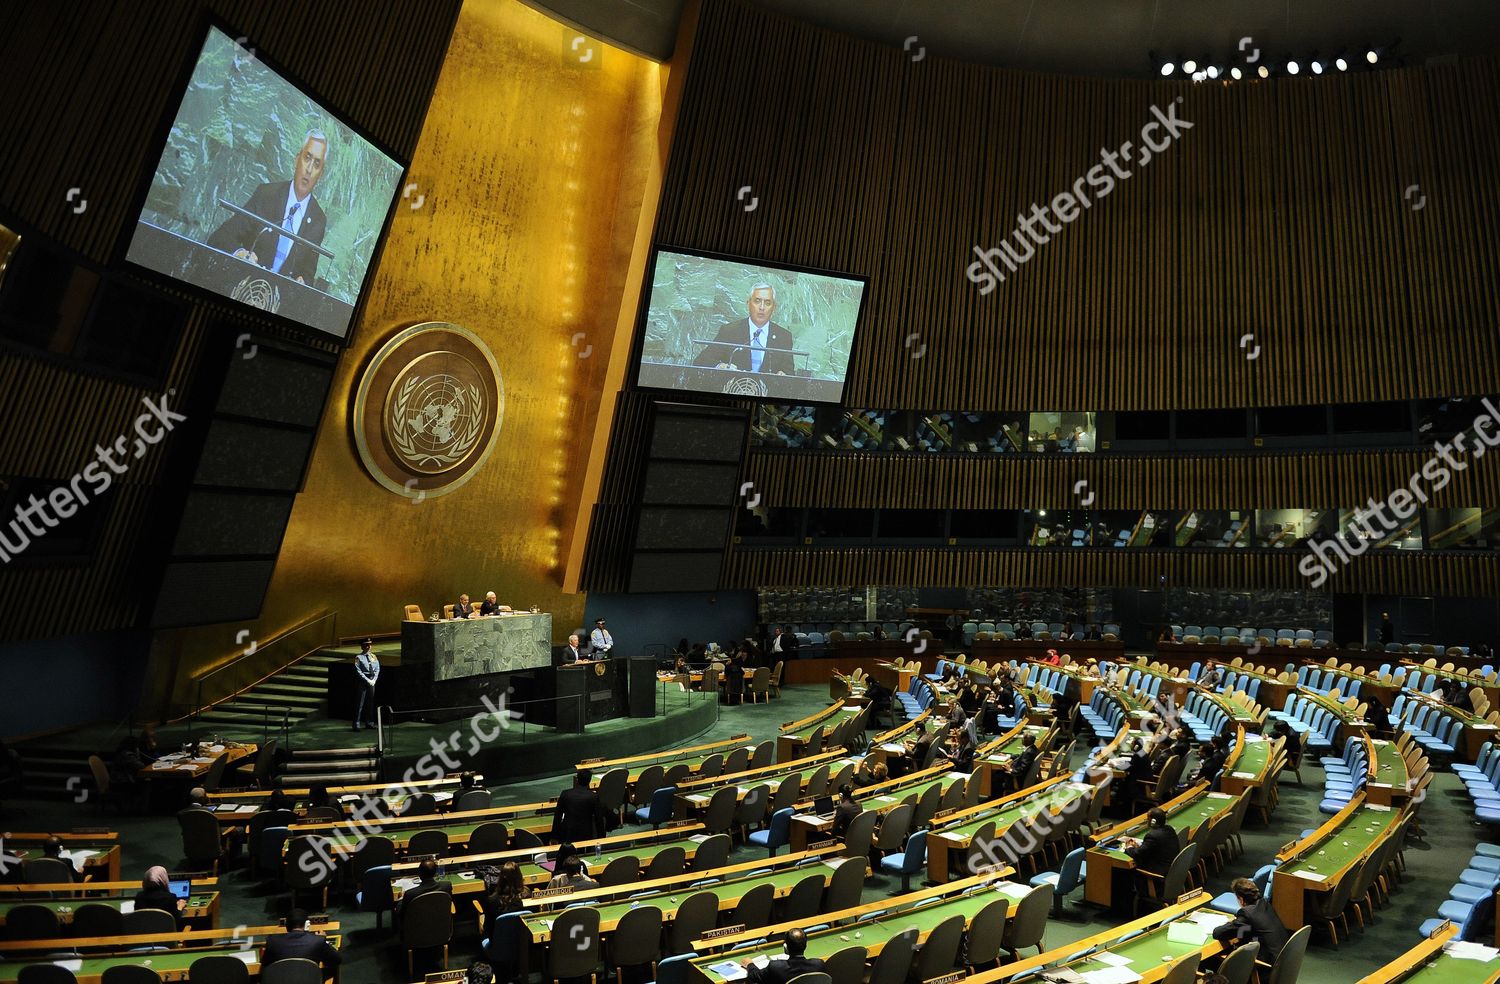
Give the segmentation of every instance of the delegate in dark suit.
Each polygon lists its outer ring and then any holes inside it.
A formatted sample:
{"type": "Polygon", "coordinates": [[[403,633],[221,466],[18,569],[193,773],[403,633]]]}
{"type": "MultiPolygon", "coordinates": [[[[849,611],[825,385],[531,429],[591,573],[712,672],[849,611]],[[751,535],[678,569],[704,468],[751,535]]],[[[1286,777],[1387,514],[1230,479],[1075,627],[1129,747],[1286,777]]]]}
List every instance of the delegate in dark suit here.
{"type": "Polygon", "coordinates": [[[1127,849],[1125,853],[1131,858],[1137,869],[1151,872],[1160,875],[1165,873],[1181,849],[1177,830],[1165,824],[1147,831],[1138,846],[1127,849]]]}
{"type": "Polygon", "coordinates": [[[553,831],[561,843],[581,841],[605,836],[605,818],[598,794],[588,786],[586,779],[560,793],[554,810],[553,831]]]}
{"type": "MultiPolygon", "coordinates": [[[[721,364],[730,364],[739,370],[753,370],[752,327],[749,317],[723,325],[719,330],[712,344],[707,345],[694,360],[694,366],[711,367],[721,364]]],[[[769,321],[763,329],[762,343],[765,349],[759,369],[759,373],[781,373],[789,375],[795,373],[794,358],[789,350],[793,348],[793,336],[784,327],[769,321]]]]}
{"type": "Polygon", "coordinates": [[[772,958],[764,969],[753,966],[747,968],[747,980],[754,984],[785,984],[797,977],[808,973],[823,972],[824,962],[820,959],[801,956],[789,956],[784,959],[780,958],[772,958]]]}
{"type": "Polygon", "coordinates": [[[1268,899],[1262,898],[1251,905],[1243,906],[1237,911],[1233,920],[1216,928],[1213,933],[1214,937],[1221,942],[1236,938],[1243,942],[1256,941],[1261,945],[1257,960],[1274,966],[1281,951],[1289,940],[1290,935],[1268,899]]]}
{"type": "MultiPolygon", "coordinates": [[[[231,215],[208,239],[207,245],[231,253],[243,248],[255,254],[257,264],[271,270],[275,258],[291,182],[282,181],[259,185],[243,208],[265,219],[266,223],[260,223],[238,214],[231,215]]],[[[279,271],[282,276],[313,283],[320,254],[294,240],[279,271]]],[[[326,215],[314,197],[310,195],[305,200],[306,213],[297,229],[296,235],[311,242],[321,244],[326,230],[326,215]]]]}
{"type": "Polygon", "coordinates": [[[279,960],[299,958],[311,960],[320,964],[325,970],[337,966],[341,958],[339,952],[324,937],[313,932],[297,929],[269,937],[266,942],[261,962],[263,966],[279,960]]]}

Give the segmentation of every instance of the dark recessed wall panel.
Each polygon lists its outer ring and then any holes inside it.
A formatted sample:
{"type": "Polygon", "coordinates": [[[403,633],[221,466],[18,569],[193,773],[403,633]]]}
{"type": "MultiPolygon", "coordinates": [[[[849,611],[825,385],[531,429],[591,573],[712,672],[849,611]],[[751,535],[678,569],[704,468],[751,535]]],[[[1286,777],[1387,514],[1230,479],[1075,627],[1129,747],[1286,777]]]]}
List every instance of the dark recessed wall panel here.
{"type": "Polygon", "coordinates": [[[189,493],[172,551],[173,555],[179,557],[214,555],[275,555],[278,551],[295,498],[293,494],[258,494],[212,491],[199,489],[189,493]]]}
{"type": "Polygon", "coordinates": [[[291,357],[267,345],[255,345],[254,349],[243,347],[240,356],[232,360],[220,399],[217,412],[312,428],[318,424],[333,371],[332,364],[321,365],[302,358],[291,357]]]}
{"type": "Polygon", "coordinates": [[[694,505],[701,504],[723,506],[736,496],[739,471],[739,461],[731,463],[705,463],[652,461],[648,466],[645,485],[641,498],[642,503],[694,505]]]}
{"type": "Polygon", "coordinates": [[[169,628],[248,620],[257,617],[275,565],[274,559],[265,561],[173,562],[167,566],[152,618],[152,628],[169,628]]]}
{"type": "Polygon", "coordinates": [[[219,419],[212,422],[194,482],[199,485],[291,491],[298,490],[314,436],[312,432],[296,431],[219,419]]]}
{"type": "Polygon", "coordinates": [[[718,550],[708,553],[679,553],[671,552],[636,554],[633,559],[628,583],[630,592],[675,592],[713,590],[719,584],[722,555],[718,550]]]}
{"type": "Polygon", "coordinates": [[[724,507],[702,509],[694,508],[657,508],[643,505],[639,513],[636,546],[637,550],[672,549],[697,549],[722,550],[732,514],[724,507]]]}

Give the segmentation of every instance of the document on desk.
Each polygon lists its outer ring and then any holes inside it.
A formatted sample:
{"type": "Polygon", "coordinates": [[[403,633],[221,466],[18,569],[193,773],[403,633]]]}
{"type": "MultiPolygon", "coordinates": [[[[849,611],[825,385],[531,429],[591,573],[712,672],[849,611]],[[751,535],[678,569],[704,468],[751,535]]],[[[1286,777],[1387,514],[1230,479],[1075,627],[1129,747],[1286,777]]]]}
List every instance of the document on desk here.
{"type": "Polygon", "coordinates": [[[1105,969],[1087,972],[1080,975],[1087,984],[1133,984],[1142,980],[1142,977],[1125,967],[1110,967],[1105,969]]]}
{"type": "Polygon", "coordinates": [[[737,962],[732,960],[710,965],[709,970],[716,974],[722,979],[728,981],[737,981],[746,979],[748,975],[747,970],[737,962]]]}
{"type": "Polygon", "coordinates": [[[1446,954],[1457,959],[1485,962],[1494,961],[1500,954],[1500,950],[1478,943],[1453,940],[1445,944],[1443,949],[1446,954]]]}

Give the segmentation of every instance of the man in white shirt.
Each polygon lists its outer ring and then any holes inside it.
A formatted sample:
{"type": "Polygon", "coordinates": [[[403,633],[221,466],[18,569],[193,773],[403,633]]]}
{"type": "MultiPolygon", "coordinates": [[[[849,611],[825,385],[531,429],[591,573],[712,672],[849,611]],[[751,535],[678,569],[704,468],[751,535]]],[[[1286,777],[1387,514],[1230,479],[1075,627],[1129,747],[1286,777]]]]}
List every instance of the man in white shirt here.
{"type": "Polygon", "coordinates": [[[260,222],[235,213],[207,238],[208,245],[302,283],[314,280],[320,254],[306,245],[280,233],[284,230],[308,242],[321,244],[326,233],[327,217],[312,193],[326,171],[328,137],[319,130],[309,130],[297,155],[292,180],[262,184],[252,194],[243,208],[265,220],[260,222]]]}
{"type": "Polygon", "coordinates": [[[590,635],[592,654],[595,658],[608,658],[614,645],[612,637],[605,627],[605,618],[598,618],[590,635]]]}
{"type": "Polygon", "coordinates": [[[372,640],[368,638],[363,641],[361,651],[356,657],[355,666],[357,681],[356,707],[353,722],[353,729],[357,731],[364,725],[375,727],[375,688],[380,670],[380,663],[372,648],[372,640]]]}

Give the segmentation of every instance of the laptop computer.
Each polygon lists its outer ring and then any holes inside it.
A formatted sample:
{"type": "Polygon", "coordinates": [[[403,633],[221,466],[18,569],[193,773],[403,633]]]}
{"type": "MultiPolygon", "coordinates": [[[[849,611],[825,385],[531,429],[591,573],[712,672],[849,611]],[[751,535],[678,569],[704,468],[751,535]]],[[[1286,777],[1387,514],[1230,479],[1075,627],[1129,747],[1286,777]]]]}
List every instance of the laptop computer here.
{"type": "Polygon", "coordinates": [[[831,812],[834,808],[834,801],[832,797],[826,795],[814,798],[813,807],[813,812],[819,814],[823,814],[831,812]]]}
{"type": "Polygon", "coordinates": [[[186,900],[190,898],[191,894],[191,879],[169,879],[169,889],[176,898],[186,900]]]}

